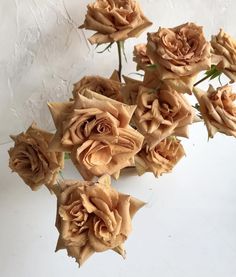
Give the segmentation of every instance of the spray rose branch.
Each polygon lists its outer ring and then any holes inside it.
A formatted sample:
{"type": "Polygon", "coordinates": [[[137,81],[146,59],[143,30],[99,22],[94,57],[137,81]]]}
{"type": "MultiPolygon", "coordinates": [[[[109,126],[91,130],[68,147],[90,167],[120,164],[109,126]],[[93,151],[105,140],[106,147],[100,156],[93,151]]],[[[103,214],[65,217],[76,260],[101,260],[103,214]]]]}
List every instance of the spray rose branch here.
{"type": "Polygon", "coordinates": [[[220,77],[222,73],[223,72],[219,71],[215,65],[212,65],[210,70],[206,71],[205,74],[206,76],[201,79],[194,84],[194,88],[195,87],[204,81],[208,79],[211,80],[216,79],[214,78],[219,77],[219,83],[220,81],[220,77]]]}

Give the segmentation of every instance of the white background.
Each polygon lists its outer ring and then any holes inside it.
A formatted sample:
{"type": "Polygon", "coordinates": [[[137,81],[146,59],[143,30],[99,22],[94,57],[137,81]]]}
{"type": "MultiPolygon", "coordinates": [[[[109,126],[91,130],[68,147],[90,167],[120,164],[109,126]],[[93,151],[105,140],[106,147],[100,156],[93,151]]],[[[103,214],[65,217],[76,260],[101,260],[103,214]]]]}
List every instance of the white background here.
{"type": "MultiPolygon", "coordinates": [[[[54,196],[49,195],[47,189],[42,189],[36,193],[31,192],[23,183],[16,174],[12,174],[8,168],[8,150],[11,144],[0,145],[0,244],[0,277],[7,277],[60,277],[64,276],[131,277],[153,276],[170,277],[236,277],[236,179],[235,168],[236,142],[234,138],[217,134],[214,140],[207,141],[207,133],[203,123],[198,123],[190,128],[190,139],[183,140],[187,156],[181,160],[172,173],[155,180],[151,173],[138,178],[129,173],[113,184],[119,190],[140,198],[149,204],[136,214],[133,224],[133,232],[126,244],[127,257],[125,261],[113,251],[94,255],[79,269],[73,259],[67,257],[64,251],[54,253],[58,234],[54,225],[56,201],[54,196]]],[[[86,74],[100,74],[108,77],[116,65],[116,48],[112,49],[111,53],[99,54],[84,40],[89,33],[76,29],[82,22],[88,1],[75,0],[0,0],[0,33],[1,37],[0,50],[0,143],[9,141],[8,134],[24,130],[34,118],[42,127],[51,128],[46,107],[47,100],[62,100],[70,96],[72,84],[86,74]]],[[[155,24],[148,31],[154,31],[160,26],[172,27],[187,21],[193,21],[204,26],[208,38],[222,27],[236,38],[235,19],[236,2],[228,0],[183,1],[147,1],[141,0],[141,4],[145,13],[155,24]]],[[[135,65],[131,62],[132,45],[145,40],[145,33],[138,40],[132,39],[125,45],[130,62],[125,65],[125,73],[134,72],[135,65]]],[[[66,178],[81,178],[68,161],[63,172],[66,178]]],[[[206,89],[207,81],[201,87],[206,89]]]]}

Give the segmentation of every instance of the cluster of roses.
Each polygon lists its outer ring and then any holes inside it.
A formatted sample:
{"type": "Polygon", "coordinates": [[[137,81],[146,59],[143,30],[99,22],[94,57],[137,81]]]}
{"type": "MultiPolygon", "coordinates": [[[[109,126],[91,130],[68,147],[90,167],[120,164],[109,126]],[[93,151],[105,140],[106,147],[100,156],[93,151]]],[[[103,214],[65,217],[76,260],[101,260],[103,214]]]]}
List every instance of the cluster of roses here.
{"type": "MultiPolygon", "coordinates": [[[[184,154],[184,149],[177,137],[188,137],[188,125],[199,120],[194,110],[185,97],[184,93],[194,93],[199,103],[201,115],[205,122],[211,138],[217,131],[236,136],[236,107],[234,103],[236,96],[228,84],[215,90],[211,85],[207,93],[193,87],[199,72],[210,69],[215,64],[214,74],[223,73],[230,78],[233,83],[236,79],[236,42],[228,35],[222,31],[209,42],[205,39],[202,28],[191,22],[174,28],[161,28],[155,33],[149,33],[147,44],[137,45],[134,50],[134,60],[137,64],[137,70],[144,70],[143,80],[136,80],[123,76],[124,83],[119,79],[119,74],[115,71],[109,79],[98,76],[86,76],[74,85],[73,96],[68,102],[48,104],[56,127],[56,134],[51,134],[40,129],[34,124],[24,133],[12,137],[15,143],[14,147],[9,150],[11,169],[19,174],[27,185],[34,191],[43,184],[56,194],[58,201],[58,208],[56,224],[60,235],[58,241],[57,249],[67,249],[69,255],[75,257],[80,266],[91,254],[111,249],[124,256],[125,252],[123,245],[131,230],[131,220],[136,211],[143,206],[143,202],[130,196],[119,193],[110,186],[110,175],[117,180],[122,169],[135,166],[139,175],[149,171],[158,176],[171,171],[184,154]],[[69,153],[71,160],[86,181],[57,181],[57,175],[63,169],[64,153],[69,153]],[[92,181],[95,177],[100,177],[96,182],[92,181]]],[[[138,35],[151,24],[143,14],[137,2],[133,0],[96,0],[94,4],[89,4],[85,21],[81,28],[95,30],[96,34],[88,40],[93,44],[120,42],[138,35]]]]}

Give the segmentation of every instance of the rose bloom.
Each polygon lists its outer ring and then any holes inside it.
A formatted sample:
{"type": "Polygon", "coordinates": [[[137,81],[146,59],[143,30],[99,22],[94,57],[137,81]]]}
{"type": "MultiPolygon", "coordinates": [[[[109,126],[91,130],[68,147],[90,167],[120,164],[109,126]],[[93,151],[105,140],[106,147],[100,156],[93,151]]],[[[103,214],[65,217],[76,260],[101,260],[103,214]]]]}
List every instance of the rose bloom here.
{"type": "Polygon", "coordinates": [[[179,136],[188,137],[188,125],[192,123],[197,119],[194,113],[192,106],[190,105],[182,94],[180,94],[171,88],[165,85],[164,84],[161,88],[156,90],[143,87],[140,88],[137,100],[137,109],[135,110],[134,119],[138,130],[145,136],[145,140],[149,145],[152,150],[159,142],[161,142],[165,138],[174,135],[179,136]]]}
{"type": "Polygon", "coordinates": [[[155,75],[150,72],[145,72],[144,78],[143,81],[138,80],[130,78],[131,77],[123,76],[125,83],[126,84],[123,84],[121,91],[125,103],[129,105],[136,105],[137,103],[137,99],[140,87],[145,87],[155,89],[159,88],[162,84],[160,80],[157,79],[155,75]]]}
{"type": "Polygon", "coordinates": [[[84,181],[64,181],[61,185],[61,191],[56,192],[58,200],[58,209],[56,225],[60,235],[58,241],[56,250],[63,249],[67,249],[68,255],[74,257],[81,266],[90,256],[96,252],[102,252],[111,249],[125,257],[125,252],[123,244],[127,239],[132,229],[131,222],[132,218],[135,214],[145,203],[128,195],[121,194],[111,187],[109,175],[105,175],[98,180],[97,183],[84,181]]]}
{"type": "Polygon", "coordinates": [[[134,157],[137,152],[142,148],[143,137],[136,131],[131,128],[127,129],[121,129],[121,127],[118,131],[118,135],[116,139],[112,137],[106,136],[99,138],[91,139],[86,141],[78,148],[74,147],[74,148],[71,154],[71,159],[79,171],[82,176],[85,180],[91,180],[95,176],[102,176],[103,174],[107,174],[111,175],[116,179],[118,179],[120,174],[120,170],[126,167],[133,166],[134,164],[134,157]]]}
{"type": "Polygon", "coordinates": [[[121,92],[124,99],[124,102],[129,105],[136,105],[137,101],[137,98],[140,85],[141,86],[143,86],[143,82],[139,80],[136,80],[126,76],[123,76],[125,83],[122,87],[121,92]]]}
{"type": "Polygon", "coordinates": [[[161,28],[155,33],[149,33],[148,35],[147,54],[155,65],[156,63],[156,75],[167,84],[171,86],[176,90],[183,93],[186,92],[191,93],[196,76],[201,71],[210,69],[211,64],[210,43],[205,40],[202,28],[192,23],[188,23],[172,28],[161,28]]]}
{"type": "Polygon", "coordinates": [[[163,140],[157,145],[152,149],[150,149],[147,144],[135,157],[135,163],[138,174],[141,175],[147,172],[153,172],[154,176],[158,177],[165,173],[171,172],[173,168],[185,154],[184,149],[179,140],[174,137],[168,137],[163,140]]]}
{"type": "Polygon", "coordinates": [[[45,131],[41,130],[37,128],[36,124],[32,124],[25,133],[22,133],[16,136],[11,136],[15,144],[14,147],[10,148],[9,153],[10,158],[9,161],[9,167],[20,176],[27,185],[33,190],[37,190],[40,186],[44,184],[51,190],[53,185],[55,184],[58,172],[62,169],[64,160],[64,153],[54,152],[48,152],[48,145],[53,135],[45,131]]]}
{"type": "Polygon", "coordinates": [[[85,76],[78,82],[74,84],[73,95],[75,100],[78,94],[83,94],[83,91],[87,89],[91,90],[97,93],[105,96],[118,101],[122,101],[121,88],[121,83],[115,80],[105,78],[98,76],[85,76]]]}
{"type": "Polygon", "coordinates": [[[134,47],[133,55],[134,55],[133,61],[137,63],[137,71],[140,70],[146,70],[149,65],[151,65],[151,61],[149,57],[147,55],[147,48],[146,44],[139,44],[134,47]]]}
{"type": "Polygon", "coordinates": [[[96,31],[96,34],[89,38],[90,44],[97,44],[113,42],[118,41],[123,41],[131,37],[137,37],[148,27],[152,24],[143,14],[141,10],[137,1],[131,0],[96,0],[95,2],[88,5],[87,8],[88,9],[84,23],[80,28],[83,28],[91,30],[96,31]]]}
{"type": "Polygon", "coordinates": [[[210,85],[208,90],[209,91],[205,92],[197,88],[193,89],[198,100],[200,106],[200,110],[208,130],[208,134],[210,138],[213,138],[216,132],[220,132],[230,136],[236,137],[236,107],[235,103],[236,97],[236,93],[232,93],[232,87],[228,85],[223,86],[216,89],[216,90],[210,85]]]}
{"type": "Polygon", "coordinates": [[[226,33],[221,29],[218,35],[214,36],[212,36],[211,44],[212,48],[212,63],[216,65],[218,70],[222,71],[229,79],[230,77],[231,83],[232,83],[236,81],[236,40],[226,33]]]}
{"type": "Polygon", "coordinates": [[[85,179],[89,180],[96,176],[100,176],[104,174],[112,175],[114,178],[118,178],[120,170],[125,167],[133,165],[134,155],[142,148],[143,136],[128,125],[136,107],[134,106],[129,106],[91,91],[87,90],[82,95],[78,94],[75,102],[61,103],[50,103],[49,105],[57,130],[50,144],[50,149],[60,151],[66,151],[71,152],[71,158],[78,170],[85,179]]]}

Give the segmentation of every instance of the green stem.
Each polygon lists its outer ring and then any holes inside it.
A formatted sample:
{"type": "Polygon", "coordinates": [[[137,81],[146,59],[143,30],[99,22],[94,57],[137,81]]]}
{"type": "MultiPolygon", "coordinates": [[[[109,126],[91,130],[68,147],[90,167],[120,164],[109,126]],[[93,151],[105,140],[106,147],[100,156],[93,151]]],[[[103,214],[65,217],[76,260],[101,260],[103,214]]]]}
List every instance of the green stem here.
{"type": "Polygon", "coordinates": [[[118,54],[119,62],[118,72],[119,76],[119,80],[121,81],[122,71],[122,50],[121,41],[117,41],[118,54]]]}
{"type": "Polygon", "coordinates": [[[211,77],[211,76],[206,75],[206,76],[201,79],[194,84],[194,87],[198,85],[204,81],[211,77]]]}

